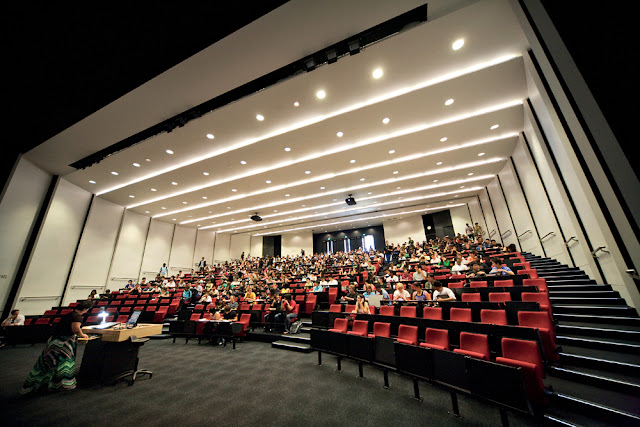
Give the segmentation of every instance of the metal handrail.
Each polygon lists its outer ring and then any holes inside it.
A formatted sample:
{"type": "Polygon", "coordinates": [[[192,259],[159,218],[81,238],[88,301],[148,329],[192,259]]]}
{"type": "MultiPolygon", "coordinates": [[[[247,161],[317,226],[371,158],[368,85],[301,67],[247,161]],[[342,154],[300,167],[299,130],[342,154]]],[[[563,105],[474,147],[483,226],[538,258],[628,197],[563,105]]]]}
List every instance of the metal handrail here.
{"type": "Polygon", "coordinates": [[[74,285],[70,287],[73,289],[91,289],[102,288],[105,286],[103,285],[74,285]]]}
{"type": "Polygon", "coordinates": [[[568,239],[565,243],[565,244],[568,248],[570,242],[574,240],[577,242],[578,241],[576,236],[572,236],[572,237],[568,239]]]}
{"type": "Polygon", "coordinates": [[[181,271],[187,269],[185,270],[190,270],[193,268],[189,267],[170,267],[170,269],[175,270],[181,271]]]}
{"type": "Polygon", "coordinates": [[[530,230],[527,230],[520,235],[516,237],[520,238],[526,234],[528,233],[532,233],[533,232],[529,229],[530,230]]]}
{"type": "Polygon", "coordinates": [[[599,258],[596,256],[597,252],[601,251],[606,253],[610,253],[609,251],[605,250],[606,246],[601,246],[595,249],[595,250],[591,252],[591,255],[595,258],[599,258]]]}
{"type": "Polygon", "coordinates": [[[502,239],[503,237],[504,239],[504,236],[512,232],[510,231],[512,230],[508,230],[506,231],[500,235],[502,239]]]}
{"type": "Polygon", "coordinates": [[[490,232],[488,236],[490,239],[496,232],[496,230],[494,230],[490,232]]]}
{"type": "Polygon", "coordinates": [[[118,277],[111,277],[111,281],[115,281],[130,280],[137,280],[137,278],[133,277],[124,277],[126,278],[118,277]]]}
{"type": "Polygon", "coordinates": [[[626,271],[630,276],[631,278],[636,280],[640,280],[640,277],[635,269],[627,269],[626,271]]]}
{"type": "Polygon", "coordinates": [[[541,241],[547,237],[548,236],[550,236],[555,237],[555,233],[553,232],[554,231],[550,232],[540,238],[540,242],[541,241]]]}
{"type": "Polygon", "coordinates": [[[20,301],[24,301],[28,299],[58,299],[63,297],[61,296],[37,296],[35,297],[22,297],[21,296],[20,301]]]}

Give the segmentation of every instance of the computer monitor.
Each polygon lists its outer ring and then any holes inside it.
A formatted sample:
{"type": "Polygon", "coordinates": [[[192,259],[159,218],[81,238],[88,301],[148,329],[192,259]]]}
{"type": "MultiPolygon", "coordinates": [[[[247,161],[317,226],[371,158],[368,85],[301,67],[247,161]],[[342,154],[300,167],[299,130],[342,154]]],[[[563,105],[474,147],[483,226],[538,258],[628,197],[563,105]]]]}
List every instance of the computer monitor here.
{"type": "Polygon", "coordinates": [[[141,313],[143,312],[141,311],[134,311],[130,317],[127,322],[127,326],[131,325],[132,326],[136,326],[141,313]]]}

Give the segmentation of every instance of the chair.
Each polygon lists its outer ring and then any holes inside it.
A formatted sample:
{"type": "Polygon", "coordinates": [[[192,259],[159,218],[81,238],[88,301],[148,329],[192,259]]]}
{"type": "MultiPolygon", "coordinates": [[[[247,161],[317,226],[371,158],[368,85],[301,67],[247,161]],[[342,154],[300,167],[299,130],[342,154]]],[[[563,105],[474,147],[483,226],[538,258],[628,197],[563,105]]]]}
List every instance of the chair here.
{"type": "Polygon", "coordinates": [[[481,295],[478,293],[463,293],[461,297],[462,302],[481,302],[481,295]]]}
{"type": "Polygon", "coordinates": [[[444,329],[426,328],[425,337],[425,342],[420,344],[421,347],[433,348],[448,351],[450,348],[448,330],[444,329]]]}
{"type": "Polygon", "coordinates": [[[342,305],[340,304],[332,304],[331,303],[329,312],[332,312],[337,313],[342,312],[342,305]]]}
{"type": "Polygon", "coordinates": [[[443,320],[442,309],[441,307],[424,307],[423,310],[423,318],[427,319],[438,320],[443,320]]]}
{"type": "Polygon", "coordinates": [[[493,292],[488,294],[489,302],[497,302],[499,303],[504,302],[511,301],[511,294],[508,292],[493,292]]]}
{"type": "Polygon", "coordinates": [[[537,270],[535,269],[523,269],[516,272],[519,274],[528,274],[531,279],[535,279],[538,278],[537,270]]]}
{"type": "Polygon", "coordinates": [[[115,307],[107,307],[106,310],[107,313],[117,313],[117,308],[115,307]]]}
{"type": "Polygon", "coordinates": [[[509,279],[510,280],[495,280],[494,283],[494,287],[513,287],[514,285],[514,284],[513,280],[509,279]]]}
{"type": "Polygon", "coordinates": [[[501,342],[502,352],[502,356],[496,358],[496,362],[508,365],[522,368],[524,378],[529,399],[533,403],[539,405],[545,404],[546,400],[544,396],[544,385],[542,380],[544,375],[543,363],[537,343],[533,341],[515,339],[503,337],[501,342]]]}
{"type": "MultiPolygon", "coordinates": [[[[41,317],[41,318],[36,319],[34,324],[37,325],[49,325],[51,320],[50,318],[41,317]]],[[[96,319],[97,320],[97,316],[94,316],[96,319]]]]}
{"type": "Polygon", "coordinates": [[[345,308],[345,313],[351,313],[355,310],[356,306],[355,304],[347,304],[345,308]]]}
{"type": "Polygon", "coordinates": [[[488,287],[488,282],[486,281],[470,281],[470,287],[473,288],[488,287]]]}
{"type": "Polygon", "coordinates": [[[483,334],[479,334],[464,332],[460,332],[460,349],[454,349],[454,352],[464,354],[468,356],[490,361],[490,351],[489,347],[488,336],[483,334]]]}
{"type": "Polygon", "coordinates": [[[529,279],[523,279],[523,286],[536,286],[540,292],[548,292],[548,287],[546,281],[546,279],[542,278],[533,278],[529,279]]]}
{"type": "MultiPolygon", "coordinates": [[[[99,316],[89,316],[86,321],[87,324],[96,324],[100,322],[99,316]]],[[[37,320],[35,324],[39,324],[37,320]]],[[[38,320],[40,320],[39,318],[38,320]]]]}
{"type": "Polygon", "coordinates": [[[465,282],[451,282],[449,283],[448,283],[447,287],[451,289],[456,288],[463,288],[465,282]]]}
{"type": "Polygon", "coordinates": [[[114,301],[111,301],[110,305],[113,306],[119,306],[121,305],[121,301],[117,300],[112,300],[114,301]]]}
{"type": "Polygon", "coordinates": [[[389,338],[390,336],[390,325],[389,323],[379,322],[374,322],[373,329],[373,334],[371,334],[367,335],[371,338],[378,337],[384,337],[389,338]]]}
{"type": "Polygon", "coordinates": [[[246,313],[241,315],[240,319],[238,321],[242,326],[242,330],[238,333],[235,335],[240,336],[246,336],[246,331],[248,328],[250,324],[251,314],[246,313]]]}
{"type": "Polygon", "coordinates": [[[450,308],[450,320],[454,321],[467,322],[472,322],[472,314],[471,309],[465,308],[450,308]]]}
{"type": "Polygon", "coordinates": [[[169,306],[161,306],[155,311],[153,321],[155,323],[161,323],[167,315],[168,310],[169,306]]]}
{"type": "Polygon", "coordinates": [[[439,276],[434,276],[435,281],[436,280],[441,280],[439,281],[447,279],[447,275],[437,275],[439,276]]]}
{"type": "Polygon", "coordinates": [[[368,335],[368,324],[369,322],[365,320],[354,320],[353,322],[353,326],[351,331],[347,331],[347,334],[360,336],[365,337],[369,336],[368,335]]]}
{"type": "Polygon", "coordinates": [[[200,319],[201,315],[201,313],[192,313],[189,320],[192,321],[196,321],[196,322],[200,319]]]}
{"type": "Polygon", "coordinates": [[[418,345],[418,327],[416,326],[404,325],[400,324],[398,330],[398,336],[396,340],[398,342],[411,345],[418,345]]]}
{"type": "Polygon", "coordinates": [[[332,304],[336,301],[338,292],[338,288],[336,287],[330,287],[328,290],[328,301],[331,305],[332,304]]]}
{"type": "Polygon", "coordinates": [[[117,323],[126,323],[128,320],[129,316],[127,315],[119,315],[116,320],[117,323]]]}
{"type": "MultiPolygon", "coordinates": [[[[99,301],[97,304],[97,306],[104,306],[108,305],[108,301],[99,301]]],[[[46,315],[46,312],[45,313],[46,315]]]]}
{"type": "Polygon", "coordinates": [[[481,309],[480,313],[481,323],[484,323],[498,325],[509,325],[507,318],[505,310],[501,310],[481,309]]]}
{"type": "Polygon", "coordinates": [[[348,328],[348,320],[345,318],[335,318],[333,328],[329,329],[330,332],[342,333],[346,333],[348,328]]]}
{"type": "Polygon", "coordinates": [[[380,310],[379,313],[380,315],[389,316],[394,316],[395,314],[395,307],[393,306],[380,306],[380,310]]]}
{"type": "Polygon", "coordinates": [[[414,306],[401,306],[400,309],[400,316],[403,317],[409,317],[413,318],[417,317],[416,312],[416,307],[414,306]]]}
{"type": "Polygon", "coordinates": [[[537,302],[542,310],[546,311],[550,318],[552,317],[552,310],[548,294],[545,292],[529,293],[531,292],[523,292],[521,295],[522,301],[527,302],[537,302]]]}
{"type": "Polygon", "coordinates": [[[559,356],[556,350],[554,327],[547,313],[541,312],[534,312],[518,311],[518,320],[519,326],[537,328],[539,332],[545,356],[548,361],[555,361],[559,360],[559,356]]]}
{"type": "Polygon", "coordinates": [[[204,304],[196,304],[194,310],[195,311],[203,311],[204,309],[204,304]]]}
{"type": "MultiPolygon", "coordinates": [[[[514,263],[513,266],[516,267],[523,267],[523,269],[531,269],[530,263],[528,262],[521,262],[519,263],[514,263]]],[[[522,269],[517,273],[521,274],[522,269]]]]}
{"type": "Polygon", "coordinates": [[[134,309],[134,311],[144,311],[144,308],[146,307],[142,306],[135,306],[134,309]]]}
{"type": "Polygon", "coordinates": [[[132,311],[132,307],[128,306],[127,307],[123,307],[119,310],[119,314],[124,314],[131,313],[132,311]]]}
{"type": "Polygon", "coordinates": [[[463,274],[454,274],[449,277],[451,279],[464,279],[467,277],[463,274]]]}

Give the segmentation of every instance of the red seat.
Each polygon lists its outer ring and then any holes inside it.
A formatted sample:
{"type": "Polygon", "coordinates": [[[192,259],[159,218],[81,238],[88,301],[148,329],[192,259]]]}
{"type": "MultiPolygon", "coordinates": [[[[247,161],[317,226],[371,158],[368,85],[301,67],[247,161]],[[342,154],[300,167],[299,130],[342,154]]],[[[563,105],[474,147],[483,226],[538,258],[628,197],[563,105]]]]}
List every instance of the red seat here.
{"type": "MultiPolygon", "coordinates": [[[[262,311],[263,304],[253,304],[251,308],[252,311],[262,311]]],[[[208,307],[207,305],[207,309],[211,308],[210,304],[208,307]]]]}
{"type": "Polygon", "coordinates": [[[169,309],[167,313],[168,315],[172,315],[176,313],[179,306],[179,302],[173,302],[169,305],[169,309]]]}
{"type": "Polygon", "coordinates": [[[438,320],[443,320],[442,313],[442,308],[440,307],[424,307],[423,310],[423,318],[427,319],[438,320]]]}
{"type": "MultiPolygon", "coordinates": [[[[524,270],[520,270],[516,273],[521,274],[528,274],[531,279],[535,279],[538,278],[537,270],[535,269],[522,269],[524,270]]],[[[526,280],[528,279],[524,279],[522,280],[526,280]]]]}
{"type": "MultiPolygon", "coordinates": [[[[204,309],[204,304],[196,304],[194,310],[195,311],[203,311],[204,309]]],[[[241,308],[240,308],[241,310],[243,309],[241,308]]],[[[242,303],[241,306],[242,308],[242,303]]]]}
{"type": "Polygon", "coordinates": [[[513,280],[509,279],[510,280],[495,280],[494,283],[494,287],[513,287],[514,285],[514,284],[513,280]]]}
{"type": "Polygon", "coordinates": [[[504,302],[511,301],[511,294],[508,292],[492,292],[494,293],[489,293],[489,302],[504,302]]]}
{"type": "Polygon", "coordinates": [[[332,304],[336,301],[338,292],[338,288],[336,287],[330,287],[328,290],[328,301],[331,305],[332,304]]]}
{"type": "Polygon", "coordinates": [[[480,314],[482,324],[483,323],[498,325],[508,325],[508,322],[505,310],[499,310],[481,309],[480,314]]]}
{"type": "Polygon", "coordinates": [[[356,306],[355,304],[349,304],[345,306],[345,313],[352,313],[354,309],[355,311],[356,306]]]}
{"type": "Polygon", "coordinates": [[[471,309],[465,308],[451,308],[450,311],[450,320],[454,321],[467,322],[472,322],[472,316],[471,309]]]}
{"type": "Polygon", "coordinates": [[[120,300],[122,299],[126,299],[127,296],[124,294],[120,294],[116,296],[116,299],[120,300]]]}
{"type": "MultiPolygon", "coordinates": [[[[98,307],[94,308],[89,312],[92,314],[96,314],[101,312],[103,310],[100,308],[96,308],[98,307]]],[[[46,312],[45,313],[46,315],[46,312]]]]}
{"type": "Polygon", "coordinates": [[[375,322],[373,326],[373,334],[369,334],[369,337],[372,338],[377,336],[381,337],[385,337],[389,338],[390,336],[390,325],[389,323],[379,322],[375,322]]]}
{"type": "Polygon", "coordinates": [[[448,283],[447,287],[451,289],[456,288],[463,288],[465,283],[466,282],[452,282],[448,283]]]}
{"type": "Polygon", "coordinates": [[[119,306],[121,305],[121,301],[115,300],[116,301],[111,301],[110,305],[113,306],[119,306]]]}
{"type": "Polygon", "coordinates": [[[536,286],[539,291],[542,292],[548,292],[548,287],[546,281],[546,279],[542,278],[532,278],[530,279],[523,279],[523,286],[536,286]]]}
{"type": "Polygon", "coordinates": [[[249,327],[250,324],[251,314],[247,313],[243,314],[242,314],[238,322],[242,325],[242,331],[235,335],[241,336],[245,336],[246,335],[246,331],[249,327]]]}
{"type": "Polygon", "coordinates": [[[416,312],[416,307],[414,306],[401,306],[400,309],[400,316],[403,317],[409,317],[413,318],[417,317],[416,312]]]}
{"type": "Polygon", "coordinates": [[[329,329],[329,331],[339,333],[346,333],[348,328],[348,320],[345,318],[335,318],[333,328],[329,329]]]}
{"type": "Polygon", "coordinates": [[[537,302],[540,306],[541,310],[546,311],[550,318],[552,315],[552,311],[550,302],[548,294],[545,292],[530,293],[524,292],[521,295],[522,301],[527,302],[537,302]]]}
{"type": "MultiPolygon", "coordinates": [[[[99,322],[100,321],[99,316],[89,316],[86,321],[87,324],[95,324],[99,322]]],[[[37,325],[37,322],[36,323],[37,325]]]]}
{"type": "Polygon", "coordinates": [[[136,301],[132,300],[129,299],[124,302],[124,305],[131,306],[129,305],[134,305],[136,301]]]}
{"type": "Polygon", "coordinates": [[[305,308],[304,312],[307,313],[311,313],[315,310],[317,302],[317,295],[311,294],[310,293],[307,297],[306,301],[304,303],[305,308]]]}
{"type": "Polygon", "coordinates": [[[519,326],[537,328],[539,332],[545,356],[548,361],[555,361],[559,360],[559,356],[556,350],[554,327],[548,315],[544,312],[534,312],[518,311],[518,320],[519,326]]]}
{"type": "Polygon", "coordinates": [[[448,330],[431,328],[427,328],[425,334],[425,342],[420,344],[421,347],[433,348],[448,351],[450,348],[448,330]]]}
{"type": "Polygon", "coordinates": [[[478,293],[463,293],[460,299],[464,302],[481,302],[481,295],[478,293]]]}
{"type": "Polygon", "coordinates": [[[120,315],[121,314],[131,313],[132,312],[132,308],[129,306],[127,307],[122,307],[119,311],[120,315]]]}
{"type": "Polygon", "coordinates": [[[490,352],[488,339],[487,335],[463,332],[460,332],[460,349],[454,349],[454,352],[464,354],[473,357],[489,361],[490,359],[490,352]]]}
{"type": "Polygon", "coordinates": [[[107,307],[106,310],[107,313],[117,313],[117,308],[115,307],[107,307]]]}
{"type": "Polygon", "coordinates": [[[395,315],[394,306],[380,306],[380,309],[379,314],[382,315],[389,316],[393,316],[395,315]]]}
{"type": "Polygon", "coordinates": [[[398,336],[396,340],[401,343],[412,345],[418,345],[418,327],[416,326],[404,325],[400,324],[398,330],[398,336]]]}
{"type": "Polygon", "coordinates": [[[97,304],[97,306],[104,306],[108,305],[108,301],[99,301],[97,304]]]}
{"type": "Polygon", "coordinates": [[[128,320],[129,316],[127,315],[122,315],[122,314],[118,316],[116,320],[117,323],[126,323],[128,320]]]}
{"type": "Polygon", "coordinates": [[[79,304],[76,302],[72,302],[71,304],[70,302],[68,306],[72,308],[76,307],[79,304]]]}
{"type": "Polygon", "coordinates": [[[54,324],[58,323],[63,319],[60,317],[56,317],[54,318],[53,319],[52,324],[54,324]]]}
{"type": "Polygon", "coordinates": [[[60,315],[64,315],[69,313],[74,310],[71,309],[69,308],[67,309],[62,309],[60,313],[60,315]]]}
{"type": "Polygon", "coordinates": [[[502,356],[496,358],[496,362],[508,365],[522,368],[528,396],[530,401],[537,405],[545,404],[543,377],[544,373],[542,360],[537,343],[533,341],[521,340],[506,337],[501,340],[502,356]]]}
{"type": "Polygon", "coordinates": [[[158,306],[152,305],[145,307],[145,311],[151,312],[155,312],[157,310],[158,306]]]}
{"type": "Polygon", "coordinates": [[[450,276],[450,279],[464,279],[467,277],[463,274],[454,274],[450,276]]]}
{"type": "Polygon", "coordinates": [[[47,310],[44,312],[44,316],[55,316],[57,314],[57,310],[53,310],[47,310]]]}
{"type": "Polygon", "coordinates": [[[442,281],[440,280],[445,280],[447,279],[447,275],[437,275],[439,276],[434,276],[434,279],[437,280],[442,281]]]}
{"type": "Polygon", "coordinates": [[[135,306],[134,309],[134,311],[142,311],[144,310],[144,306],[135,306]]]}
{"type": "Polygon", "coordinates": [[[27,326],[31,325],[33,321],[33,318],[28,318],[26,319],[25,320],[24,325],[27,326]]]}
{"type": "Polygon", "coordinates": [[[190,317],[190,321],[198,321],[200,319],[201,315],[201,313],[192,313],[190,317]]]}
{"type": "MultiPolygon", "coordinates": [[[[519,263],[514,263],[513,266],[516,267],[523,267],[523,269],[531,269],[531,267],[529,262],[521,262],[519,263]]],[[[519,274],[521,274],[522,270],[520,270],[516,272],[519,274]]]]}
{"type": "Polygon", "coordinates": [[[204,312],[202,318],[205,319],[210,320],[212,316],[213,315],[209,312],[204,312]]]}
{"type": "MultiPolygon", "coordinates": [[[[51,320],[50,318],[41,317],[41,318],[36,319],[35,324],[36,325],[49,325],[49,324],[51,320]]],[[[97,316],[96,317],[97,319],[97,316]]]]}
{"type": "Polygon", "coordinates": [[[365,320],[354,320],[352,330],[347,332],[348,334],[366,337],[368,336],[368,324],[369,322],[365,320]]]}
{"type": "Polygon", "coordinates": [[[486,281],[470,281],[470,287],[473,288],[488,287],[488,282],[486,281]]]}

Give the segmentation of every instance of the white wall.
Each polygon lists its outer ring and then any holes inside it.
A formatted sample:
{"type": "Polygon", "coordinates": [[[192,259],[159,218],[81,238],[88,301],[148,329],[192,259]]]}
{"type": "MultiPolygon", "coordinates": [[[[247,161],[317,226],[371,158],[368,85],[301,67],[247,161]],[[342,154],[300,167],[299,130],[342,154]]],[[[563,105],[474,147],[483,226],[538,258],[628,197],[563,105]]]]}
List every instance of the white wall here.
{"type": "Polygon", "coordinates": [[[142,275],[155,277],[158,273],[164,262],[169,266],[169,259],[172,243],[175,225],[167,222],[152,219],[147,237],[142,264],[142,275]]]}
{"type": "Polygon", "coordinates": [[[257,237],[252,236],[250,241],[251,243],[250,256],[253,257],[260,257],[262,256],[263,244],[263,237],[261,236],[255,236],[257,237]]]}
{"type": "Polygon", "coordinates": [[[469,214],[469,209],[466,204],[465,206],[455,207],[449,209],[452,223],[454,229],[454,233],[457,235],[458,233],[465,237],[466,233],[465,231],[467,222],[470,226],[474,226],[469,214]]]}
{"type": "Polygon", "coordinates": [[[232,260],[239,260],[241,257],[241,255],[244,251],[245,258],[247,257],[251,249],[250,244],[250,240],[251,236],[247,233],[240,234],[230,234],[229,259],[232,260]]]}
{"type": "Polygon", "coordinates": [[[231,234],[227,233],[218,234],[216,236],[214,248],[214,264],[220,263],[230,260],[230,252],[231,234]]]}
{"type": "Polygon", "coordinates": [[[199,230],[197,231],[195,248],[193,256],[192,264],[196,269],[195,265],[197,265],[203,257],[204,257],[208,265],[213,264],[214,247],[216,232],[209,230],[199,230]]]}
{"type": "MultiPolygon", "coordinates": [[[[498,224],[494,215],[492,204],[490,203],[487,191],[481,191],[478,195],[478,197],[485,224],[483,228],[484,233],[483,238],[486,239],[494,239],[502,244],[504,242],[500,236],[500,231],[504,232],[506,230],[502,229],[498,230],[498,224]]],[[[475,220],[474,218],[474,223],[478,221],[480,225],[482,222],[475,220]]]]}
{"type": "MultiPolygon", "coordinates": [[[[0,249],[0,311],[4,308],[9,291],[14,281],[17,269],[22,258],[26,244],[32,231],[32,227],[46,195],[47,190],[51,181],[51,176],[24,158],[21,158],[15,168],[0,202],[0,235],[2,242],[0,249]]],[[[0,316],[3,320],[6,316],[0,312],[0,316]]]]}
{"type": "Polygon", "coordinates": [[[401,244],[407,242],[410,236],[415,242],[422,242],[426,240],[424,226],[421,215],[417,215],[415,216],[410,216],[399,219],[384,221],[383,225],[385,240],[392,244],[401,244]]]}
{"type": "Polygon", "coordinates": [[[301,249],[304,249],[306,255],[309,255],[313,253],[313,232],[302,232],[298,233],[286,233],[281,235],[281,256],[295,256],[301,254],[301,249]]]}
{"type": "Polygon", "coordinates": [[[24,315],[40,314],[51,307],[60,304],[69,273],[71,267],[91,198],[91,194],[85,191],[63,179],[59,179],[50,205],[30,258],[18,292],[17,304],[24,315]]]}
{"type": "MultiPolygon", "coordinates": [[[[141,273],[142,260],[150,224],[150,218],[146,216],[127,210],[121,218],[121,224],[108,278],[105,282],[105,286],[112,290],[116,290],[124,286],[129,279],[135,281],[137,279],[145,276],[144,272],[141,273]]],[[[159,266],[148,279],[154,277],[159,269],[159,266]]]]}
{"type": "Polygon", "coordinates": [[[98,197],[94,197],[87,220],[80,242],[63,301],[63,305],[85,298],[92,289],[103,291],[106,283],[117,238],[124,207],[112,203],[98,197]]]}
{"type": "Polygon", "coordinates": [[[469,210],[471,213],[471,220],[470,225],[474,226],[476,222],[479,224],[483,231],[485,231],[485,236],[488,229],[480,202],[478,198],[473,198],[475,199],[471,199],[467,202],[469,210]]]}
{"type": "Polygon", "coordinates": [[[176,274],[181,270],[184,274],[195,268],[193,264],[194,252],[196,240],[196,234],[197,230],[194,228],[181,227],[176,225],[172,243],[168,265],[170,274],[176,274]]]}

